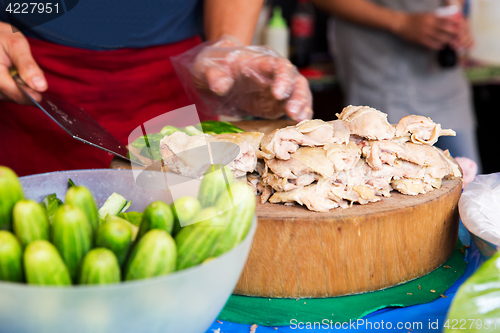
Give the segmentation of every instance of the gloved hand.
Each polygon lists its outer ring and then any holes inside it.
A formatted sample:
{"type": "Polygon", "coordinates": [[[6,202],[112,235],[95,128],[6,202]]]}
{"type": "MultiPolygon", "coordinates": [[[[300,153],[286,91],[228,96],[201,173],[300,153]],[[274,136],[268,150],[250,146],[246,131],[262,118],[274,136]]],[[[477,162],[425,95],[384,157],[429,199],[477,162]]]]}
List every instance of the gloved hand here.
{"type": "Polygon", "coordinates": [[[43,72],[36,63],[32,56],[28,42],[21,32],[13,33],[12,28],[9,24],[0,22],[0,100],[8,100],[23,104],[31,104],[31,102],[18,87],[12,78],[9,73],[9,67],[16,66],[20,76],[29,87],[25,89],[34,99],[39,101],[42,98],[38,92],[44,92],[47,88],[47,84],[43,72]]]}
{"type": "Polygon", "coordinates": [[[250,115],[271,119],[279,118],[286,113],[291,118],[298,121],[312,118],[312,97],[307,81],[287,59],[280,56],[275,52],[268,48],[260,46],[244,46],[236,38],[225,36],[214,43],[206,43],[171,59],[188,93],[192,95],[195,90],[212,113],[241,116],[250,115]]]}

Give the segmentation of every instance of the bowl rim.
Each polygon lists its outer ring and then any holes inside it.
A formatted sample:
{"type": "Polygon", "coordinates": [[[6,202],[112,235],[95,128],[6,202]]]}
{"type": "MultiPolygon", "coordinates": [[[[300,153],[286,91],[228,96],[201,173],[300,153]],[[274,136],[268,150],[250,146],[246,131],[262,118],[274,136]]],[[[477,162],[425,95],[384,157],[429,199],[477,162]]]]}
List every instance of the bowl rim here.
{"type": "MultiPolygon", "coordinates": [[[[132,288],[142,285],[161,282],[163,280],[178,278],[188,274],[194,274],[195,271],[201,270],[210,265],[214,265],[222,260],[243,246],[250,236],[252,239],[257,228],[257,219],[255,213],[254,213],[249,231],[243,240],[229,251],[206,262],[184,269],[160,276],[137,280],[127,281],[121,281],[117,283],[101,285],[77,285],[73,284],[69,287],[63,286],[44,286],[29,284],[25,282],[20,282],[0,281],[0,287],[9,287],[23,289],[52,290],[57,290],[63,292],[83,292],[91,290],[104,290],[132,288]]],[[[125,169],[107,169],[102,168],[98,169],[87,169],[69,170],[43,173],[19,177],[21,179],[27,179],[45,175],[66,173],[86,171],[105,170],[121,172],[130,172],[133,170],[125,169]]],[[[158,171],[148,171],[149,172],[160,172],[158,171]]]]}

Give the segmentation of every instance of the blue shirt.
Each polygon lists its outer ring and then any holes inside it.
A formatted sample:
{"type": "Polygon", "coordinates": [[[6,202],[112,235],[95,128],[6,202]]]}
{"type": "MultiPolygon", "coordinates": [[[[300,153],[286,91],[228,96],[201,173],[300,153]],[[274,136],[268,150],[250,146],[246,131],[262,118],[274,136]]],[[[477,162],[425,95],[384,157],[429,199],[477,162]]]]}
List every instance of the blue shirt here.
{"type": "MultiPolygon", "coordinates": [[[[24,35],[60,44],[96,50],[126,48],[136,48],[173,43],[202,33],[202,1],[196,0],[80,0],[76,6],[65,14],[51,21],[27,30],[23,31],[24,35]]],[[[7,14],[4,10],[6,1],[0,0],[0,21],[9,22],[7,14]]]]}

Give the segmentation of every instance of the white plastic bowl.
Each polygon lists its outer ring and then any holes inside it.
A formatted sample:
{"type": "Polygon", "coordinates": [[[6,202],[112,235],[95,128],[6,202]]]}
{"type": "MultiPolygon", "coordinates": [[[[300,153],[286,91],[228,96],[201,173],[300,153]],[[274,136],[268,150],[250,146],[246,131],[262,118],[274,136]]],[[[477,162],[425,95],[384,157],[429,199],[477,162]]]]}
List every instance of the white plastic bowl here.
{"type": "MultiPolygon", "coordinates": [[[[251,230],[243,242],[227,253],[204,264],[164,276],[144,280],[104,286],[42,287],[16,283],[0,282],[0,333],[46,333],[78,333],[82,332],[103,333],[153,333],[157,332],[188,333],[201,333],[206,331],[216,318],[234,289],[246,261],[256,227],[256,220],[254,216],[251,230]]],[[[137,186],[131,170],[96,169],[50,173],[24,177],[21,180],[27,197],[39,201],[47,194],[55,193],[63,200],[67,187],[67,181],[70,177],[76,184],[87,186],[93,193],[99,206],[114,191],[133,201],[129,211],[141,211],[150,203],[156,200],[171,202],[169,194],[164,190],[145,189],[137,186]]],[[[141,176],[154,182],[159,172],[144,172],[141,176]]]]}

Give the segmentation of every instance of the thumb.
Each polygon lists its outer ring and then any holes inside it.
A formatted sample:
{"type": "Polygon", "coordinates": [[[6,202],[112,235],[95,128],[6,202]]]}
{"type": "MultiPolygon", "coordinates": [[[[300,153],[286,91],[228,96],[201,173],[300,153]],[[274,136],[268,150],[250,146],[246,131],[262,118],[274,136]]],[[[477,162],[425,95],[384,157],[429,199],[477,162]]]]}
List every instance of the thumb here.
{"type": "Polygon", "coordinates": [[[26,39],[22,38],[15,38],[7,47],[7,54],[10,58],[13,64],[17,69],[20,76],[29,87],[36,91],[42,92],[46,90],[48,86],[44,74],[32,56],[29,45],[26,39]]]}

